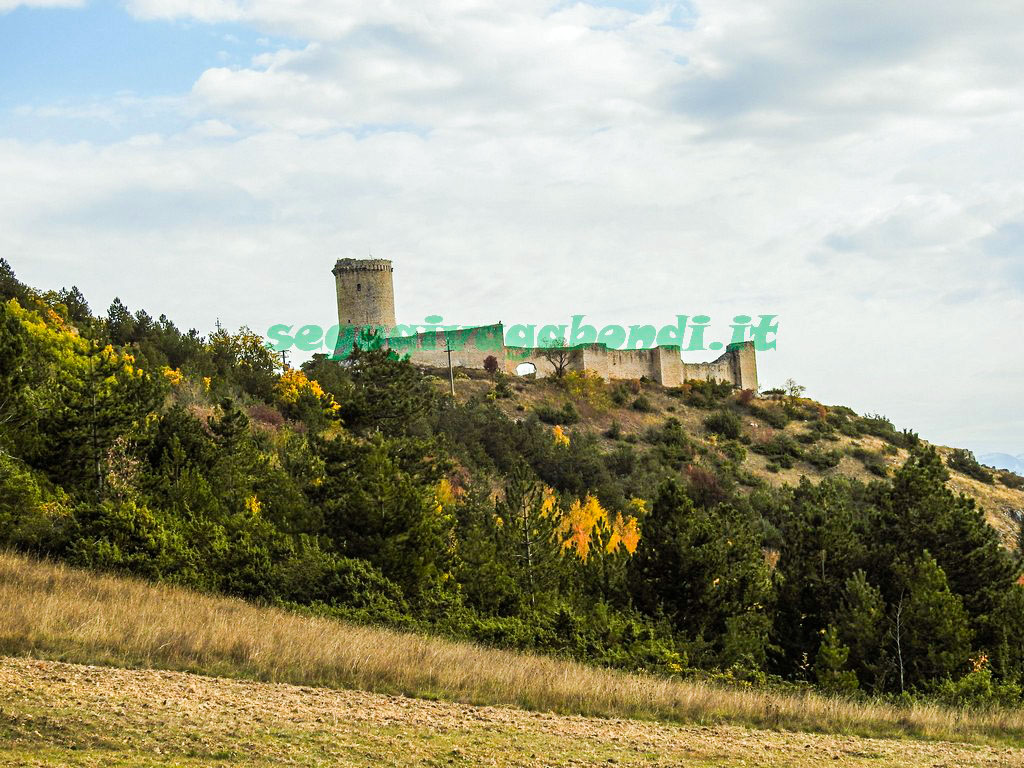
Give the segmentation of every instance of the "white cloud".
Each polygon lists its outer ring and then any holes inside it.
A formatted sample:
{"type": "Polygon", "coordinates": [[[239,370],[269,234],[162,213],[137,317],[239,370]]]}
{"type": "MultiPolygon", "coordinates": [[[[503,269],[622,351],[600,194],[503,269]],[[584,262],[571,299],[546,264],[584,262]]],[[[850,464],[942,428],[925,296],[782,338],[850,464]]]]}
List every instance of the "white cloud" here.
{"type": "Polygon", "coordinates": [[[81,7],[85,5],[86,0],[0,0],[0,15],[14,10],[19,7],[42,8],[74,8],[81,7]]]}
{"type": "Polygon", "coordinates": [[[702,1],[679,24],[672,4],[655,4],[644,13],[576,4],[474,2],[403,3],[131,0],[128,7],[140,17],[241,21],[271,37],[294,36],[303,42],[260,54],[247,66],[209,68],[175,109],[188,128],[106,144],[0,141],[0,174],[17,182],[0,188],[0,247],[31,281],[47,285],[77,282],[102,307],[118,292],[128,302],[207,329],[218,316],[226,323],[331,322],[331,264],[338,255],[374,254],[395,259],[399,315],[414,320],[434,311],[463,322],[557,320],[581,311],[602,322],[664,322],[677,312],[709,312],[721,324],[739,312],[781,314],[779,351],[761,356],[762,379],[769,385],[795,375],[819,398],[887,414],[933,439],[1019,454],[1022,423],[1013,421],[1024,362],[1006,353],[1023,321],[1024,159],[1020,153],[1022,33],[1001,3],[883,3],[702,1]]]}
{"type": "Polygon", "coordinates": [[[125,4],[126,9],[139,19],[148,20],[167,20],[185,18],[208,23],[242,20],[245,16],[243,9],[231,0],[128,0],[125,4]]]}

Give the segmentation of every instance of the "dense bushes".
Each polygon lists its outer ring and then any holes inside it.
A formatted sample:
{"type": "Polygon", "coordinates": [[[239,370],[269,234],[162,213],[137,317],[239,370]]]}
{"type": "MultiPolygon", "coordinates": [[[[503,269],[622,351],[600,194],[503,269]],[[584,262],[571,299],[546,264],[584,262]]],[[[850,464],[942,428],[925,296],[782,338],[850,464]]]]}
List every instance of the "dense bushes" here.
{"type": "Polygon", "coordinates": [[[553,425],[559,424],[564,425],[571,425],[579,422],[579,415],[572,403],[566,402],[561,409],[555,408],[549,405],[545,404],[538,405],[534,410],[540,420],[546,423],[553,425]]]}
{"type": "Polygon", "coordinates": [[[1024,489],[1024,477],[1009,471],[1002,471],[998,473],[998,477],[1001,483],[1006,487],[1019,490],[1024,489]]]}

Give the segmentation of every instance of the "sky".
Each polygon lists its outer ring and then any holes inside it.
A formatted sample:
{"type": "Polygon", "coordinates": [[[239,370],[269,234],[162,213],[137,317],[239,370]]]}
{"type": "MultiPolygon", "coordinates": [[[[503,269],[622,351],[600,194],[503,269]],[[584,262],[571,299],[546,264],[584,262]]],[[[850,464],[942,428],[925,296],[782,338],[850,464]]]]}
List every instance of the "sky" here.
{"type": "Polygon", "coordinates": [[[343,256],[392,259],[399,322],[415,323],[435,313],[454,323],[562,323],[579,313],[596,324],[671,324],[677,314],[708,314],[724,339],[733,315],[778,315],[777,349],[758,354],[759,377],[764,389],[794,378],[817,400],[881,414],[935,442],[989,452],[1024,453],[1024,361],[1020,341],[1024,320],[1024,33],[1022,1],[740,0],[554,2],[290,0],[0,0],[0,251],[23,281],[42,289],[78,285],[99,314],[115,298],[207,333],[218,320],[229,328],[335,323],[332,263],[343,256]]]}

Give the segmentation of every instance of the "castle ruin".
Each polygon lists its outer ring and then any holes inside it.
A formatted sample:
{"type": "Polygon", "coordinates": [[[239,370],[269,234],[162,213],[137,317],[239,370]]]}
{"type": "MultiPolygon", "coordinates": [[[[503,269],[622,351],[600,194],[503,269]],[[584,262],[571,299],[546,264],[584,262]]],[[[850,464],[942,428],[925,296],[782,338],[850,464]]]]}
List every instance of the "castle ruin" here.
{"type": "MultiPolygon", "coordinates": [[[[582,370],[594,372],[606,380],[647,378],[669,387],[681,386],[687,380],[728,382],[740,389],[758,390],[754,342],[747,341],[729,345],[718,359],[705,363],[686,363],[682,361],[680,347],[668,345],[633,349],[614,349],[598,342],[566,349],[565,371],[582,370]]],[[[436,368],[448,367],[450,346],[451,364],[456,367],[484,369],[487,357],[494,356],[499,370],[514,376],[526,364],[532,365],[537,377],[551,376],[555,369],[543,354],[544,348],[506,346],[503,324],[499,323],[453,331],[439,330],[388,339],[388,344],[401,354],[407,354],[413,364],[436,368]]],[[[391,260],[382,259],[338,259],[332,271],[335,277],[339,327],[385,326],[390,331],[396,324],[391,260]]]]}

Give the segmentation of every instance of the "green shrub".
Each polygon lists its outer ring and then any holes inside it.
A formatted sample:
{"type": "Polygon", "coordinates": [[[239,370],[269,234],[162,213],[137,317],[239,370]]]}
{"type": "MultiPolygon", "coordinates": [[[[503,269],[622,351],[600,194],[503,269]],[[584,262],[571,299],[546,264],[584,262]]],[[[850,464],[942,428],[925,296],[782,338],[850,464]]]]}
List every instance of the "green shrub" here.
{"type": "Polygon", "coordinates": [[[1006,487],[1014,489],[1024,489],[1024,478],[1011,471],[1003,471],[998,474],[999,481],[1006,487]]]}
{"type": "Polygon", "coordinates": [[[721,409],[706,417],[704,421],[704,425],[709,431],[720,435],[728,439],[737,439],[741,433],[741,422],[738,416],[734,412],[725,409],[721,409]]]}
{"type": "Polygon", "coordinates": [[[792,460],[802,458],[802,451],[798,444],[790,435],[783,433],[778,433],[768,440],[754,443],[751,447],[756,452],[766,456],[785,468],[792,468],[792,460]]]}
{"type": "Polygon", "coordinates": [[[933,696],[948,706],[959,708],[969,707],[978,709],[1015,708],[1020,706],[1022,690],[1020,685],[1010,681],[994,681],[989,666],[980,661],[975,663],[975,668],[964,676],[954,681],[948,678],[935,688],[933,696]]]}
{"type": "Polygon", "coordinates": [[[804,452],[804,460],[817,469],[824,470],[836,467],[840,463],[841,456],[839,452],[835,450],[824,450],[816,448],[804,452]]]}
{"type": "Polygon", "coordinates": [[[365,560],[348,558],[322,551],[313,539],[303,536],[294,555],[277,566],[275,577],[278,595],[285,601],[318,603],[336,608],[345,608],[353,615],[368,621],[395,621],[409,611],[400,587],[382,575],[379,570],[365,560]]]}
{"type": "Polygon", "coordinates": [[[714,408],[722,401],[731,396],[733,389],[733,384],[726,382],[692,380],[686,382],[681,389],[682,395],[687,405],[702,408],[714,408]]]}
{"type": "Polygon", "coordinates": [[[747,453],[746,449],[743,444],[736,440],[727,440],[719,446],[724,455],[730,460],[739,465],[746,459],[747,453]]]}
{"type": "Polygon", "coordinates": [[[509,383],[507,377],[502,375],[497,380],[494,389],[494,393],[498,398],[507,399],[512,397],[513,393],[509,383]]]}
{"type": "Polygon", "coordinates": [[[946,461],[947,465],[952,469],[987,484],[992,484],[994,481],[992,472],[981,465],[976,459],[973,453],[966,449],[954,449],[946,461]]]}
{"type": "Polygon", "coordinates": [[[881,477],[887,477],[887,464],[880,454],[871,451],[860,446],[856,446],[850,451],[850,455],[859,460],[871,473],[881,477]]]}
{"type": "Polygon", "coordinates": [[[655,411],[653,405],[645,395],[639,395],[633,402],[631,407],[636,411],[647,413],[655,411]]]}
{"type": "Polygon", "coordinates": [[[535,407],[535,412],[540,420],[548,424],[555,425],[569,425],[577,423],[580,417],[574,406],[567,401],[561,409],[557,409],[545,403],[535,407]]]}
{"type": "Polygon", "coordinates": [[[620,445],[604,456],[604,461],[609,471],[615,475],[622,477],[627,477],[635,471],[637,466],[637,454],[634,448],[628,445],[620,445]]]}
{"type": "Polygon", "coordinates": [[[696,448],[693,442],[686,433],[681,423],[675,417],[670,417],[659,427],[650,427],[644,435],[645,440],[655,446],[657,456],[663,464],[676,468],[681,468],[682,464],[692,460],[696,454],[696,448]]]}
{"type": "Polygon", "coordinates": [[[895,446],[911,449],[917,446],[921,442],[917,433],[907,429],[898,432],[889,419],[879,414],[869,414],[859,419],[858,424],[863,433],[878,437],[895,446]]]}
{"type": "Polygon", "coordinates": [[[625,384],[620,382],[611,389],[610,395],[612,402],[617,406],[623,406],[627,404],[629,400],[630,394],[629,390],[625,384]]]}
{"type": "Polygon", "coordinates": [[[751,414],[773,427],[779,429],[783,428],[789,423],[790,418],[783,409],[775,406],[760,407],[752,404],[749,408],[751,414]]]}

